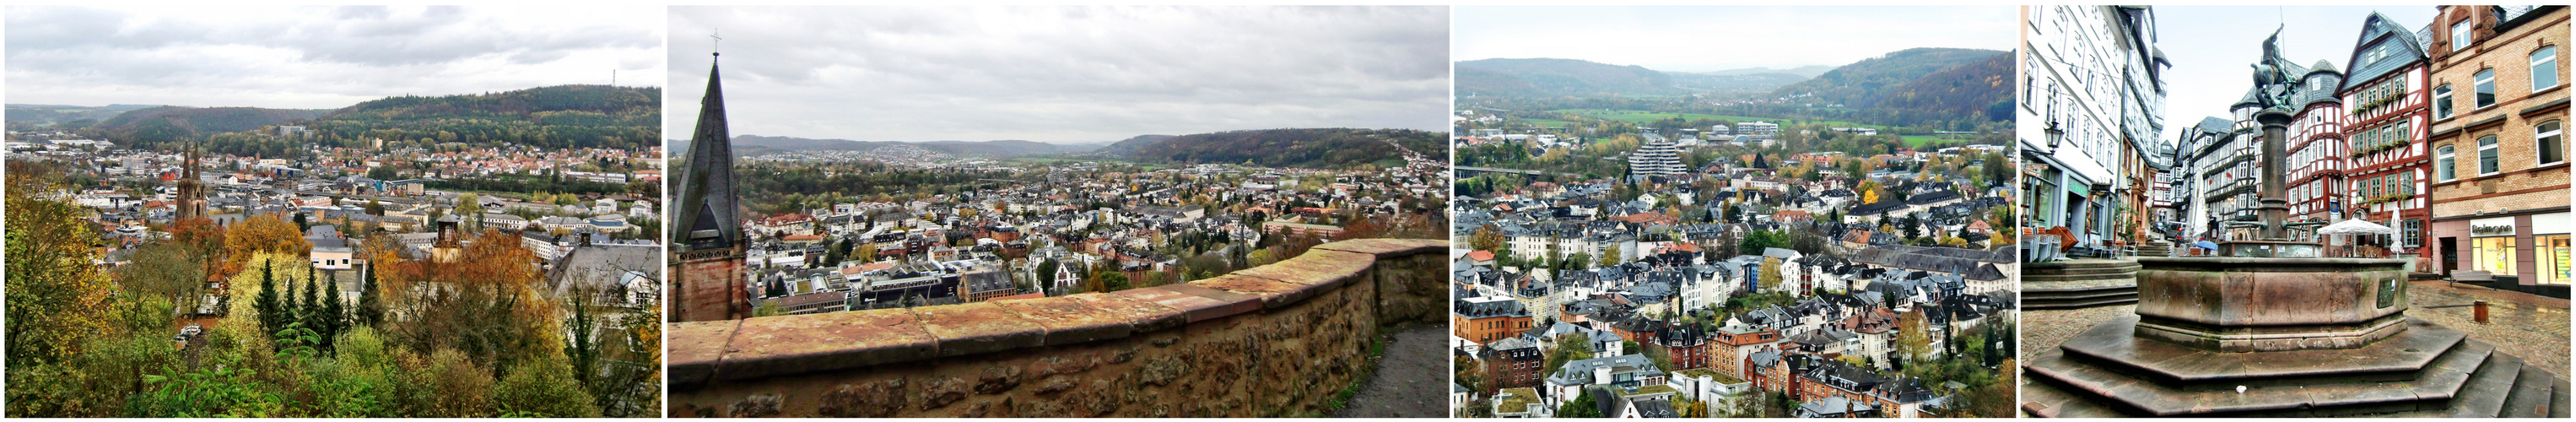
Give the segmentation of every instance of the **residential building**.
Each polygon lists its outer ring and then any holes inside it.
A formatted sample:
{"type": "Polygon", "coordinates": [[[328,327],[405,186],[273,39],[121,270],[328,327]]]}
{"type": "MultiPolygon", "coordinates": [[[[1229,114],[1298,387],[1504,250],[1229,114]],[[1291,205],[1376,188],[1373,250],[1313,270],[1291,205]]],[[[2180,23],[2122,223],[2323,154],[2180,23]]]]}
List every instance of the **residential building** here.
{"type": "Polygon", "coordinates": [[[2496,276],[2498,287],[2566,297],[2571,263],[2569,257],[2570,212],[2567,119],[2568,10],[2562,5],[2529,8],[2489,6],[2443,6],[2430,29],[2430,82],[2434,88],[2429,144],[2433,149],[2431,261],[2446,274],[2461,270],[2488,271],[2496,276]]]}

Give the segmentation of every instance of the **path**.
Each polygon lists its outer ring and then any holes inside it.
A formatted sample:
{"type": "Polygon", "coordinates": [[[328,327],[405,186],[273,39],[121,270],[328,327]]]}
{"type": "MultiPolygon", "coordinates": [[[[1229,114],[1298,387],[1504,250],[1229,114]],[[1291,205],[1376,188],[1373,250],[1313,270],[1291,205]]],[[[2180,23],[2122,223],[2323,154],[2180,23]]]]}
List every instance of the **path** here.
{"type": "Polygon", "coordinates": [[[1365,386],[1353,396],[1348,406],[1333,416],[1378,418],[1389,417],[1431,418],[1448,417],[1448,362],[1444,362],[1445,324],[1412,324],[1382,338],[1386,343],[1384,354],[1375,364],[1376,368],[1365,386]]]}

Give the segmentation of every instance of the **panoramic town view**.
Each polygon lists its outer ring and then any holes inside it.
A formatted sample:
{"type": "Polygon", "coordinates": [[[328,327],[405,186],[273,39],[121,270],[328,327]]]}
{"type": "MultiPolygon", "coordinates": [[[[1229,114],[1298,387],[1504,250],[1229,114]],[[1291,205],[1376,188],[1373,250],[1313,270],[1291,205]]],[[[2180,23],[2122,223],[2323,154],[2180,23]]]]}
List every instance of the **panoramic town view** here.
{"type": "Polygon", "coordinates": [[[1440,416],[1445,410],[1437,367],[1447,295],[1435,269],[1447,249],[1448,149],[1439,130],[1448,98],[1445,7],[1345,8],[677,8],[671,9],[670,60],[707,69],[673,72],[674,100],[689,140],[675,140],[671,241],[674,416],[1440,416]],[[1218,28],[1252,37],[1209,40],[1180,35],[1218,28]],[[817,44],[812,24],[849,28],[817,44]],[[1117,350],[1117,358],[1100,362],[1094,350],[1117,350]],[[883,41],[905,30],[916,42],[883,41]],[[1062,64],[1036,67],[997,66],[1009,62],[1062,64]]]}
{"type": "Polygon", "coordinates": [[[659,28],[644,10],[572,10],[350,7],[201,10],[9,7],[7,130],[7,410],[10,417],[653,417],[661,415],[659,87],[659,28]],[[430,37],[485,49],[381,51],[369,45],[430,37]],[[576,35],[557,45],[523,46],[501,40],[576,35]],[[642,85],[612,82],[612,71],[635,77],[642,85]]]}
{"type": "Polygon", "coordinates": [[[2012,131],[2011,7],[1586,7],[1460,7],[1455,41],[1457,96],[1452,123],[1458,176],[1452,234],[1454,417],[2012,417],[2015,324],[2012,131]],[[1645,17],[1742,23],[1678,33],[1639,24],[1645,17]],[[1833,35],[1755,46],[1733,42],[1809,25],[1796,32],[1833,35]],[[1720,44],[1744,50],[1722,55],[1676,54],[1677,49],[1720,44]]]}
{"type": "Polygon", "coordinates": [[[2024,9],[2018,136],[2022,205],[2029,217],[2023,238],[2023,317],[2021,415],[2042,417],[2245,416],[2568,417],[2570,220],[2566,135],[2568,10],[2563,6],[2184,7],[2036,6],[2024,9]]]}

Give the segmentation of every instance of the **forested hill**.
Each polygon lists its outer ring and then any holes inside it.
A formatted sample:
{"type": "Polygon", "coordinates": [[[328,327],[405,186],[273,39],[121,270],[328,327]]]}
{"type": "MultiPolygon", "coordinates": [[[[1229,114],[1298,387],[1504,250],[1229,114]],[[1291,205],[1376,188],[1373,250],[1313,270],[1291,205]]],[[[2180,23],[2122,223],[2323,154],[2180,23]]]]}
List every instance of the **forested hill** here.
{"type": "Polygon", "coordinates": [[[2014,54],[2000,53],[1985,59],[1928,74],[1891,92],[1877,104],[1877,108],[1908,114],[1936,116],[1981,116],[1988,121],[2004,121],[2012,118],[2011,90],[2014,86],[2012,64],[2014,54]]]}
{"type": "Polygon", "coordinates": [[[119,143],[154,145],[173,140],[191,140],[218,133],[252,130],[322,115],[326,110],[276,109],[245,107],[214,107],[206,108],[171,106],[159,106],[126,111],[88,127],[93,134],[119,143]]]}
{"type": "Polygon", "coordinates": [[[1123,157],[1131,155],[1137,150],[1149,145],[1175,137],[1171,135],[1161,135],[1149,134],[1147,135],[1140,135],[1113,143],[1098,149],[1094,153],[1112,156],[1123,157]]]}
{"type": "Polygon", "coordinates": [[[1529,58],[1525,59],[1486,59],[1456,62],[1456,95],[1517,96],[1585,96],[1597,94],[1645,95],[1677,95],[1685,92],[1675,87],[1673,77],[1664,73],[1634,65],[1620,66],[1573,59],[1529,58]]]}
{"type": "Polygon", "coordinates": [[[1947,48],[1915,48],[1890,53],[1843,66],[1812,79],[1782,87],[1772,93],[1774,97],[1785,98],[1792,102],[1826,106],[1836,105],[1850,109],[1870,109],[1882,100],[1919,79],[1936,72],[1990,59],[1999,54],[2010,56],[2009,52],[1994,50],[1947,48]]]}
{"type": "Polygon", "coordinates": [[[1244,163],[1272,167],[1345,169],[1367,164],[1390,167],[1403,165],[1403,156],[1396,144],[1417,153],[1446,155],[1445,133],[1397,129],[1304,128],[1230,131],[1176,136],[1142,145],[1125,156],[1140,161],[1185,164],[1218,163],[1244,163]]]}
{"type": "Polygon", "coordinates": [[[589,147],[640,149],[656,146],[660,124],[660,88],[593,85],[563,85],[493,93],[426,97],[404,96],[372,100],[336,110],[301,110],[236,107],[196,108],[167,106],[132,110],[84,129],[84,133],[136,149],[173,150],[175,141],[200,141],[209,152],[270,157],[299,157],[311,146],[373,147],[371,140],[384,140],[387,147],[426,146],[447,142],[524,145],[543,148],[572,148],[589,147]],[[303,126],[315,132],[310,138],[279,138],[274,126],[303,126]]]}
{"type": "Polygon", "coordinates": [[[402,96],[367,101],[320,116],[309,124],[324,141],[375,139],[399,141],[465,142],[469,143],[500,142],[548,148],[598,147],[624,149],[652,148],[659,138],[661,88],[594,85],[562,85],[493,93],[428,97],[402,96]]]}

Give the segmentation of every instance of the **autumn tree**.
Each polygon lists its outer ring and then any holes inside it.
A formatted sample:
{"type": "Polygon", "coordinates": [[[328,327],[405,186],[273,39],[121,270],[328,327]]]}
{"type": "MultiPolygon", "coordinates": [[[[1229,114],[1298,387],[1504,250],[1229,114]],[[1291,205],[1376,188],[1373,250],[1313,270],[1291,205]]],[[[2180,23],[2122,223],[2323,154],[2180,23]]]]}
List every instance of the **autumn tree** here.
{"type": "Polygon", "coordinates": [[[1472,234],[1470,238],[1470,245],[1474,250],[1491,251],[1499,251],[1508,244],[1508,240],[1499,231],[1494,225],[1489,224],[1478,227],[1472,234]]]}
{"type": "Polygon", "coordinates": [[[277,218],[272,215],[261,215],[248,218],[235,225],[225,236],[228,266],[225,273],[238,273],[247,268],[245,264],[256,254],[265,252],[301,256],[309,253],[311,245],[296,228],[294,224],[277,218]]]}
{"type": "Polygon", "coordinates": [[[1915,312],[1906,312],[1899,316],[1897,337],[1894,345],[1899,353],[1899,360],[1911,369],[1932,356],[1932,347],[1928,331],[1930,327],[1923,314],[1923,310],[1918,308],[1915,312]]]}
{"type": "Polygon", "coordinates": [[[93,262],[100,255],[90,242],[97,238],[80,208],[67,201],[39,198],[61,188],[45,167],[12,161],[7,168],[5,248],[6,270],[6,323],[10,398],[21,397],[16,375],[21,368],[55,361],[80,352],[86,343],[108,326],[103,314],[94,311],[109,303],[112,284],[93,262]]]}

